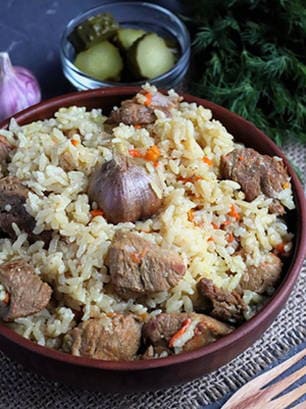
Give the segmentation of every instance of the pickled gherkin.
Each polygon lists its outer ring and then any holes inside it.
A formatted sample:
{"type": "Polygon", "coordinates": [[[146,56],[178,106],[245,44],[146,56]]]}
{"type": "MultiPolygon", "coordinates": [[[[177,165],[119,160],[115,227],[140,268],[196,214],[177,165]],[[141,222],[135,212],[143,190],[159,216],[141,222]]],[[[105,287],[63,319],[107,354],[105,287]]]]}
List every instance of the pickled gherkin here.
{"type": "Polygon", "coordinates": [[[122,28],[118,30],[117,37],[117,41],[121,48],[125,50],[129,49],[135,41],[147,33],[145,31],[140,29],[126,28],[122,28]]]}
{"type": "Polygon", "coordinates": [[[149,32],[144,29],[138,27],[123,27],[119,25],[111,14],[105,13],[101,13],[87,19],[75,28],[68,38],[74,47],[75,51],[74,58],[74,64],[80,71],[97,80],[104,81],[120,81],[127,82],[136,81],[144,79],[152,79],[161,75],[170,70],[175,64],[179,57],[179,49],[177,41],[173,38],[164,38],[154,32],[149,32]]]}
{"type": "Polygon", "coordinates": [[[76,27],[70,35],[69,40],[75,48],[77,52],[83,51],[104,40],[110,39],[112,37],[118,32],[119,26],[111,14],[107,13],[102,13],[91,17],[76,27]]]}
{"type": "Polygon", "coordinates": [[[152,79],[163,74],[172,68],[175,64],[175,55],[167,46],[163,38],[154,33],[147,33],[147,34],[139,38],[128,51],[128,60],[131,72],[133,73],[136,78],[140,79],[144,78],[147,79],[152,79]]]}
{"type": "Polygon", "coordinates": [[[108,41],[102,41],[86,50],[79,53],[76,58],[74,63],[76,67],[85,73],[94,78],[100,80],[109,80],[120,81],[120,75],[123,68],[123,63],[118,49],[112,44],[108,41]]]}

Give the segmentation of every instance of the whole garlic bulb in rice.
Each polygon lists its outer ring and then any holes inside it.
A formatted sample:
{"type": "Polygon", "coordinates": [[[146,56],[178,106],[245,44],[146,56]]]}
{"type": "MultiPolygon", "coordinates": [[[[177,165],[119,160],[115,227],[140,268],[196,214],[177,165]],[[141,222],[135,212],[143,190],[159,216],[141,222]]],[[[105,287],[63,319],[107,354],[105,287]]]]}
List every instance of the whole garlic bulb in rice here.
{"type": "Polygon", "coordinates": [[[33,74],[25,68],[21,67],[13,67],[7,52],[1,52],[0,55],[0,120],[5,119],[30,106],[41,101],[41,93],[39,85],[33,74]]]}
{"type": "Polygon", "coordinates": [[[157,212],[161,205],[162,200],[156,195],[151,186],[152,180],[152,176],[147,173],[145,169],[130,158],[120,153],[115,153],[113,159],[105,163],[94,172],[90,178],[88,191],[88,195],[91,202],[95,201],[104,214],[107,221],[116,224],[120,222],[134,222],[138,220],[148,218],[157,212]]]}

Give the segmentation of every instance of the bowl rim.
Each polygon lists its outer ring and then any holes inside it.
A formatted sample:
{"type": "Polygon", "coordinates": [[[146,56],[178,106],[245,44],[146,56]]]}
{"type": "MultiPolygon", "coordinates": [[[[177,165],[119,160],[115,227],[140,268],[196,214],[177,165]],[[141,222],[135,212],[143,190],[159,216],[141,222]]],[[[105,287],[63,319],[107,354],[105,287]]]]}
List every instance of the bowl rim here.
{"type": "MultiPolygon", "coordinates": [[[[306,254],[306,207],[304,191],[302,186],[292,167],[280,149],[276,146],[272,140],[250,122],[225,108],[207,100],[183,93],[184,100],[195,103],[209,109],[218,109],[220,113],[231,117],[257,134],[266,146],[273,150],[275,154],[283,159],[291,177],[297,212],[300,216],[300,222],[297,227],[295,239],[295,249],[289,266],[281,283],[267,303],[256,315],[229,334],[210,344],[196,350],[166,357],[149,360],[127,361],[107,361],[75,356],[39,345],[23,337],[0,322],[0,335],[22,348],[31,352],[55,361],[64,362],[71,365],[96,369],[118,371],[137,371],[176,365],[187,361],[191,361],[203,358],[235,343],[254,331],[267,321],[272,311],[279,311],[290,293],[297,279],[306,254]]],[[[77,99],[79,105],[80,101],[86,103],[87,98],[100,98],[113,96],[122,97],[128,97],[138,92],[142,87],[113,87],[76,92],[57,96],[34,105],[14,115],[15,120],[26,124],[28,116],[43,114],[46,109],[56,110],[63,106],[73,105],[77,99]]],[[[11,118],[0,122],[0,128],[7,128],[11,118]]]]}
{"type": "Polygon", "coordinates": [[[180,57],[172,68],[164,73],[150,80],[151,81],[158,82],[163,81],[175,73],[175,72],[181,64],[189,60],[191,49],[191,44],[190,35],[184,23],[172,11],[161,6],[153,3],[133,1],[118,1],[114,2],[108,1],[109,2],[88,9],[69,20],[60,38],[60,56],[63,64],[67,64],[68,67],[82,77],[92,81],[98,86],[110,87],[123,86],[137,86],[149,81],[144,79],[142,80],[130,82],[108,81],[99,80],[87,74],[79,69],[68,56],[65,49],[65,45],[68,40],[68,35],[71,28],[75,25],[75,21],[88,13],[98,11],[105,6],[118,6],[122,5],[127,6],[134,6],[157,10],[168,16],[177,23],[184,36],[186,42],[186,46],[184,50],[182,50],[180,57]]]}

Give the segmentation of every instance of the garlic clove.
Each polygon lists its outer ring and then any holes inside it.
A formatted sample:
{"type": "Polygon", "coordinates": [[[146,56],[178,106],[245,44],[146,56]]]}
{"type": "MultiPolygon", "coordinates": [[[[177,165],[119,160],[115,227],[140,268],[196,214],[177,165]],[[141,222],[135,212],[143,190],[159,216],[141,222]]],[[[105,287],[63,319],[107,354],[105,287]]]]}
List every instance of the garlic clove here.
{"type": "Polygon", "coordinates": [[[24,109],[41,101],[41,94],[39,85],[33,74],[28,70],[22,67],[13,67],[7,52],[0,52],[0,120],[7,118],[24,109]]]}
{"type": "Polygon", "coordinates": [[[152,178],[143,167],[128,157],[115,152],[113,159],[105,163],[92,174],[89,182],[88,195],[91,202],[95,201],[100,209],[102,209],[105,217],[107,221],[116,224],[122,222],[134,222],[141,219],[145,219],[150,217],[157,212],[161,205],[162,201],[151,188],[152,178]]]}

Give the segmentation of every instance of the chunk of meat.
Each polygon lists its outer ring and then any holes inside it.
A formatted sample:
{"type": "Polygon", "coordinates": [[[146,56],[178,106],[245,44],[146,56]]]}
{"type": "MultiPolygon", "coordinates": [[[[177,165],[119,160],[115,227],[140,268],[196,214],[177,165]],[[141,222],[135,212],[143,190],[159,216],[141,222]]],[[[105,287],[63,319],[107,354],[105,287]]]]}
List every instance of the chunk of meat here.
{"type": "Polygon", "coordinates": [[[144,324],[143,329],[143,337],[146,342],[155,346],[160,346],[167,347],[171,337],[181,328],[183,323],[189,316],[187,313],[161,313],[156,316],[152,318],[144,324]]]}
{"type": "MultiPolygon", "coordinates": [[[[159,92],[154,93],[150,94],[150,98],[149,103],[140,103],[136,95],[132,100],[126,100],[122,102],[120,108],[113,109],[106,123],[111,124],[116,124],[123,123],[127,125],[147,125],[152,123],[156,120],[156,116],[153,111],[156,109],[163,111],[167,116],[171,116],[171,109],[178,108],[181,97],[166,96],[159,92]]],[[[147,95],[146,91],[142,91],[140,94],[147,95]]]]}
{"type": "Polygon", "coordinates": [[[284,215],[286,212],[284,206],[278,201],[280,200],[274,199],[270,205],[269,208],[269,212],[272,214],[284,215]]]}
{"type": "Polygon", "coordinates": [[[19,228],[29,233],[32,232],[35,226],[35,219],[30,215],[27,212],[24,205],[29,191],[16,177],[10,176],[0,179],[0,228],[13,238],[17,238],[11,224],[16,223],[19,228]]]}
{"type": "Polygon", "coordinates": [[[52,231],[45,231],[38,235],[33,234],[33,230],[35,227],[35,220],[26,210],[24,205],[26,201],[29,191],[29,189],[20,182],[18,178],[11,176],[0,179],[0,229],[10,236],[11,238],[16,239],[16,235],[12,225],[14,223],[22,230],[26,232],[30,241],[33,242],[37,240],[41,240],[48,244],[52,237],[52,231]]]}
{"type": "MultiPolygon", "coordinates": [[[[173,96],[165,95],[159,92],[152,92],[154,93],[149,93],[150,97],[150,100],[148,104],[150,108],[160,110],[164,112],[169,116],[170,114],[171,109],[176,108],[176,110],[179,106],[179,102],[183,99],[179,96],[173,96]]],[[[148,93],[144,90],[143,90],[139,93],[143,95],[148,95],[148,93]]],[[[138,97],[136,96],[134,99],[138,97]]]]}
{"type": "Polygon", "coordinates": [[[22,259],[12,261],[0,265],[0,282],[4,287],[8,294],[8,300],[0,306],[0,317],[5,321],[12,321],[17,318],[24,317],[37,313],[46,307],[49,303],[52,291],[51,287],[40,279],[40,277],[35,274],[32,266],[22,259]]]}
{"type": "MultiPolygon", "coordinates": [[[[143,327],[143,337],[146,344],[154,346],[154,352],[158,352],[162,350],[171,351],[175,348],[182,348],[182,351],[190,351],[204,346],[231,332],[234,328],[230,326],[204,314],[190,313],[162,313],[148,320],[143,327]],[[183,329],[185,324],[186,330],[183,329]]],[[[152,349],[147,351],[146,358],[150,358],[154,356],[152,349]]]]}
{"type": "Polygon", "coordinates": [[[120,108],[114,109],[111,112],[109,117],[105,123],[117,125],[121,123],[128,125],[147,125],[154,122],[156,119],[153,109],[149,107],[147,107],[132,100],[127,100],[122,102],[120,108]]]}
{"type": "MultiPolygon", "coordinates": [[[[247,201],[252,201],[263,192],[267,197],[276,199],[279,192],[283,190],[285,185],[289,183],[289,176],[283,162],[267,155],[262,155],[253,149],[249,148],[244,148],[242,149],[236,149],[221,158],[220,170],[222,179],[230,179],[239,183],[244,193],[247,201]]],[[[274,208],[271,209],[280,213],[284,212],[281,204],[276,207],[274,202],[274,208]]]]}
{"type": "Polygon", "coordinates": [[[231,292],[217,287],[210,279],[202,278],[197,285],[199,293],[203,296],[205,301],[208,300],[210,304],[208,314],[222,321],[226,321],[234,323],[238,323],[244,320],[244,313],[246,309],[246,306],[242,299],[240,294],[236,291],[231,292]]]}
{"type": "Polygon", "coordinates": [[[205,319],[203,317],[198,324],[195,329],[195,335],[188,341],[186,343],[183,347],[183,351],[186,352],[195,350],[209,344],[226,335],[232,332],[234,328],[220,321],[206,315],[204,315],[205,319]]]}
{"type": "Polygon", "coordinates": [[[272,253],[269,253],[265,260],[257,266],[250,266],[247,271],[243,275],[239,284],[239,289],[244,290],[249,290],[255,292],[259,294],[266,293],[270,289],[275,287],[279,281],[281,276],[282,266],[282,262],[280,258],[272,253]]]}
{"type": "Polygon", "coordinates": [[[73,355],[97,359],[110,360],[131,360],[135,359],[138,350],[140,346],[141,338],[141,332],[142,324],[134,315],[130,314],[125,315],[117,313],[110,317],[106,316],[99,318],[90,319],[82,323],[77,327],[71,330],[65,337],[64,343],[66,346],[67,352],[71,352],[73,355]]]}
{"type": "Polygon", "coordinates": [[[71,154],[72,153],[65,151],[67,152],[63,152],[59,157],[59,164],[61,168],[67,172],[69,172],[73,170],[76,170],[76,168],[74,160],[71,154]]]}
{"type": "Polygon", "coordinates": [[[115,291],[124,299],[134,298],[160,291],[166,291],[175,286],[183,276],[185,274],[186,268],[182,258],[174,251],[163,249],[134,233],[128,232],[117,232],[109,249],[106,262],[110,270],[111,280],[115,291]]]}
{"type": "Polygon", "coordinates": [[[12,148],[11,144],[10,144],[4,136],[0,135],[0,163],[5,162],[7,161],[9,157],[9,153],[12,148]]]}

